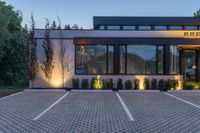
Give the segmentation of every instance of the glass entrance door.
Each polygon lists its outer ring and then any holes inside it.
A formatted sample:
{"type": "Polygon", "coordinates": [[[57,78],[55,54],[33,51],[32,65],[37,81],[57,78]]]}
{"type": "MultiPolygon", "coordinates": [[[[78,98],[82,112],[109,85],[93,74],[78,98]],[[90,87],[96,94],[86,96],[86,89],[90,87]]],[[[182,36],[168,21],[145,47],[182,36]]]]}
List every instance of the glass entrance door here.
{"type": "Polygon", "coordinates": [[[196,58],[196,51],[185,51],[184,54],[184,76],[185,80],[190,81],[195,81],[196,79],[196,65],[197,67],[196,58]]]}

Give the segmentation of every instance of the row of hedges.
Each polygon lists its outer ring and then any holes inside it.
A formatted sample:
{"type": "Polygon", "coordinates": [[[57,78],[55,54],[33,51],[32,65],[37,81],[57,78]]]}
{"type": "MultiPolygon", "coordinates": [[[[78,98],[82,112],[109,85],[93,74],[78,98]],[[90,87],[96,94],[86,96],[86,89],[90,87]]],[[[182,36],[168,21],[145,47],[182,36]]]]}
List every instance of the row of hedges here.
{"type": "MultiPolygon", "coordinates": [[[[160,79],[162,80],[152,79],[151,82],[148,78],[144,79],[143,83],[138,79],[136,79],[132,81],[130,80],[124,81],[120,78],[116,81],[114,83],[113,79],[104,80],[104,79],[97,80],[96,78],[91,79],[93,80],[83,79],[80,83],[79,79],[72,79],[73,88],[78,89],[82,88],[85,89],[118,89],[130,90],[132,89],[137,90],[141,89],[148,90],[159,90],[163,91],[170,90],[177,90],[179,85],[179,84],[178,80],[172,80],[170,79],[166,80],[160,79]],[[142,85],[142,89],[141,87],[142,85]]],[[[185,89],[190,89],[195,87],[192,87],[191,86],[195,83],[189,84],[189,85],[184,82],[182,82],[182,88],[185,89]],[[191,88],[189,88],[190,86],[191,88]]],[[[196,88],[198,88],[197,86],[196,88]]]]}
{"type": "Polygon", "coordinates": [[[200,82],[188,82],[182,81],[182,86],[184,90],[199,90],[200,88],[200,82]]]}

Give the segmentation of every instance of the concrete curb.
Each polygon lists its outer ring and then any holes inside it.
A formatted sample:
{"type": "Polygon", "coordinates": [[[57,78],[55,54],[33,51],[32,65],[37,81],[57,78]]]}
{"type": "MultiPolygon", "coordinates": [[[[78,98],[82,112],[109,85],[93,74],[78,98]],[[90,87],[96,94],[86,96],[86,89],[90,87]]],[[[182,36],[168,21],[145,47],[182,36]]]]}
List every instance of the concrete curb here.
{"type": "Polygon", "coordinates": [[[185,93],[189,92],[187,93],[195,92],[199,92],[200,94],[200,90],[169,90],[166,92],[175,92],[180,93],[178,92],[183,93],[184,92],[185,93]]]}
{"type": "Polygon", "coordinates": [[[142,93],[146,92],[144,93],[148,92],[146,93],[150,93],[155,92],[153,93],[157,92],[156,93],[160,92],[160,90],[118,90],[118,92],[131,92],[142,93]]]}
{"type": "Polygon", "coordinates": [[[112,90],[76,90],[72,89],[71,92],[112,92],[112,90]]]}
{"type": "Polygon", "coordinates": [[[66,92],[66,90],[62,89],[25,89],[24,92],[66,92]]]}

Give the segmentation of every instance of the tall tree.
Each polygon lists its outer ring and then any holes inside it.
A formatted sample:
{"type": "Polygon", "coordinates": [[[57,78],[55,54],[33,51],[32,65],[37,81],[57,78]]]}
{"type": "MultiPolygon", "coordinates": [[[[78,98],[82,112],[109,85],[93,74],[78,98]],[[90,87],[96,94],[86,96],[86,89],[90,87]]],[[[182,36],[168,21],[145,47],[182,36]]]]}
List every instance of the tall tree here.
{"type": "Polygon", "coordinates": [[[55,21],[53,21],[51,26],[50,29],[57,29],[57,25],[55,21]]]}
{"type": "Polygon", "coordinates": [[[53,63],[53,54],[54,56],[53,48],[50,38],[50,32],[49,21],[50,20],[46,19],[45,32],[43,44],[43,47],[45,55],[45,59],[42,64],[42,69],[44,73],[46,78],[47,78],[47,83],[49,88],[51,77],[52,79],[52,74],[54,66],[53,63]]]}
{"type": "Polygon", "coordinates": [[[196,13],[194,13],[194,17],[200,17],[200,8],[199,11],[198,9],[196,13]]]}
{"type": "Polygon", "coordinates": [[[5,85],[15,85],[28,82],[27,81],[27,68],[28,62],[27,64],[28,56],[28,45],[27,41],[28,35],[28,31],[27,29],[22,27],[21,24],[22,20],[22,16],[21,12],[17,11],[15,11],[13,7],[10,5],[6,5],[6,3],[2,1],[0,1],[0,84],[5,85]]]}
{"type": "Polygon", "coordinates": [[[29,51],[30,49],[29,54],[30,52],[29,57],[29,68],[28,70],[29,78],[31,81],[31,87],[33,88],[34,85],[33,84],[37,73],[39,69],[39,64],[37,56],[37,43],[34,37],[35,33],[34,32],[35,27],[35,23],[33,15],[31,15],[31,27],[29,33],[29,51]]]}
{"type": "MultiPolygon", "coordinates": [[[[64,42],[64,41],[65,40],[61,39],[59,41],[60,50],[59,48],[59,59],[61,71],[62,86],[64,89],[65,77],[66,72],[69,72],[71,69],[69,65],[70,62],[69,45],[65,45],[64,42]]],[[[60,34],[60,38],[64,38],[63,37],[63,33],[62,29],[59,30],[60,34]]],[[[58,16],[59,26],[62,27],[61,21],[60,20],[58,16]]]]}
{"type": "Polygon", "coordinates": [[[68,24],[69,25],[65,25],[64,28],[64,29],[69,30],[71,30],[71,26],[68,24]]]}
{"type": "Polygon", "coordinates": [[[76,24],[74,24],[71,28],[75,30],[78,30],[79,28],[80,27],[76,24]]]}

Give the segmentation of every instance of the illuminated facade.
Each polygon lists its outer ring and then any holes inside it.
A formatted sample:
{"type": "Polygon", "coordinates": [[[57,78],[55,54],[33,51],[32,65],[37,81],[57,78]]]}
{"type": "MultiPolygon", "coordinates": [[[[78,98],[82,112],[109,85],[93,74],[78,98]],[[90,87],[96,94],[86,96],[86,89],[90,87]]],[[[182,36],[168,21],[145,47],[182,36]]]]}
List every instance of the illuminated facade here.
{"type": "MultiPolygon", "coordinates": [[[[191,81],[200,81],[200,18],[188,17],[94,17],[94,30],[51,30],[51,42],[54,48],[54,68],[52,78],[50,82],[51,87],[61,87],[62,83],[62,78],[59,57],[61,40],[67,50],[66,51],[65,57],[67,64],[64,74],[65,75],[64,80],[65,87],[72,88],[72,78],[77,78],[81,79],[86,78],[90,79],[99,75],[104,79],[112,78],[115,79],[121,78],[125,80],[131,79],[132,80],[136,78],[143,80],[145,78],[154,79],[152,78],[161,79],[183,79],[191,81]]],[[[40,60],[44,60],[44,52],[42,46],[45,30],[43,29],[35,29],[35,38],[37,41],[37,52],[40,60]]],[[[47,86],[46,79],[42,71],[40,70],[34,83],[36,88],[46,88],[47,86]]]]}

